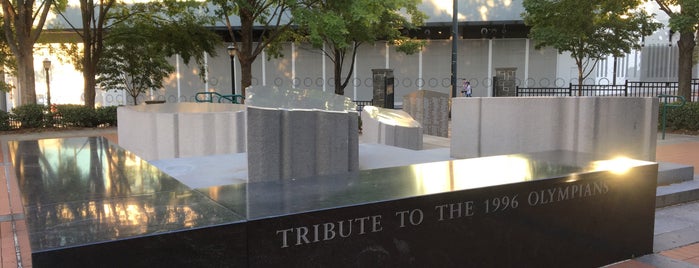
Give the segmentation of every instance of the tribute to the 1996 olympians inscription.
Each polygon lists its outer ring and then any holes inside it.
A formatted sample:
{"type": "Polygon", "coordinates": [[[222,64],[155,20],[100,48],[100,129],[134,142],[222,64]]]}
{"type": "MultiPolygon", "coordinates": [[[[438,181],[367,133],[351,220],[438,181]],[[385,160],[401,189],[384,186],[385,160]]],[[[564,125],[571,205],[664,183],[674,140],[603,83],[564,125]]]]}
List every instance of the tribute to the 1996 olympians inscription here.
{"type": "MultiPolygon", "coordinates": [[[[458,202],[433,205],[434,213],[426,213],[421,209],[414,208],[388,213],[386,217],[393,217],[398,224],[397,228],[407,228],[419,226],[426,221],[442,222],[475,216],[479,214],[486,214],[502,212],[517,209],[522,205],[534,207],[560,202],[607,194],[610,190],[608,185],[604,182],[575,183],[523,193],[515,193],[508,195],[497,196],[480,201],[472,200],[466,200],[458,202]]],[[[302,226],[291,227],[286,229],[276,230],[276,234],[279,238],[281,248],[303,245],[338,239],[343,239],[354,236],[380,232],[384,230],[382,223],[383,215],[379,214],[362,217],[302,226]]]]}
{"type": "Polygon", "coordinates": [[[586,197],[588,197],[603,194],[605,194],[610,190],[606,183],[602,182],[593,182],[595,183],[590,183],[566,185],[565,187],[559,187],[546,189],[538,191],[533,191],[528,194],[528,203],[532,206],[543,205],[551,203],[586,197]]]}

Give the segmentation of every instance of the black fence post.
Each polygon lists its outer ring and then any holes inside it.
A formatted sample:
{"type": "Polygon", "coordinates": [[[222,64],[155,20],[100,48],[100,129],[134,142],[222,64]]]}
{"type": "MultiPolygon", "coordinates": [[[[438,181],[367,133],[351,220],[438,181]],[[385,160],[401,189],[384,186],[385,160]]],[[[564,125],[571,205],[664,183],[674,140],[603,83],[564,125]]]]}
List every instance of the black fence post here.
{"type": "Polygon", "coordinates": [[[572,83],[569,83],[569,96],[573,96],[573,87],[572,83]]]}

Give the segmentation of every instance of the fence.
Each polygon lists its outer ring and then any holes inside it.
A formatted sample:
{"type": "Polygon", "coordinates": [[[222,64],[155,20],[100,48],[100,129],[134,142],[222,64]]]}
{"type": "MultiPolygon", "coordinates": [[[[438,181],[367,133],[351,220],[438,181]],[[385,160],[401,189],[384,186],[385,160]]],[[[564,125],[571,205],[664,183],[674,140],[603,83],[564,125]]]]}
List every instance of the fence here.
{"type": "MultiPolygon", "coordinates": [[[[577,85],[569,84],[569,87],[563,88],[559,87],[555,88],[532,88],[516,87],[516,96],[522,97],[527,96],[619,96],[646,97],[656,97],[659,95],[678,95],[678,82],[640,82],[627,80],[623,85],[577,85]]],[[[691,82],[691,98],[693,102],[699,101],[699,79],[693,79],[691,82]]]]}
{"type": "Polygon", "coordinates": [[[371,106],[372,104],[372,100],[365,101],[355,100],[356,101],[352,101],[357,105],[357,111],[360,112],[362,111],[364,106],[368,105],[371,106]]]}
{"type": "MultiPolygon", "coordinates": [[[[49,118],[48,116],[41,119],[40,122],[32,122],[32,124],[38,124],[39,126],[35,128],[71,128],[77,127],[78,128],[85,127],[89,127],[82,125],[76,125],[72,122],[69,122],[60,115],[55,114],[49,118]]],[[[7,119],[9,130],[15,130],[23,128],[21,120],[14,117],[11,117],[7,119]]],[[[103,127],[116,126],[109,123],[99,123],[94,127],[103,127]]],[[[35,127],[27,127],[29,128],[33,128],[35,127]]]]}

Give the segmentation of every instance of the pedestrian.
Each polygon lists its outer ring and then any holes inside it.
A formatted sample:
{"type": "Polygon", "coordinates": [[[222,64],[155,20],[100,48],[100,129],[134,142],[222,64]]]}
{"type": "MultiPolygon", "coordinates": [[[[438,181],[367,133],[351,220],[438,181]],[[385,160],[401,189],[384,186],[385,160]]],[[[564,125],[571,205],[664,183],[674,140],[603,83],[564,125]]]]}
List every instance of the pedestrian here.
{"type": "Polygon", "coordinates": [[[469,81],[464,80],[464,82],[462,90],[461,89],[462,96],[467,97],[471,97],[472,95],[472,89],[469,81]]]}

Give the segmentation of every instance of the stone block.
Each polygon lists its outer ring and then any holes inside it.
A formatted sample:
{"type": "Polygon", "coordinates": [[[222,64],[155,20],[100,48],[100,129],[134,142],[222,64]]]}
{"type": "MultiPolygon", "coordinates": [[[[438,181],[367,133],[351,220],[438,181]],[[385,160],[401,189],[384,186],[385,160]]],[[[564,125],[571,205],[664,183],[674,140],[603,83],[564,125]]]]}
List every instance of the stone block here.
{"type": "Polygon", "coordinates": [[[643,160],[654,161],[657,130],[658,101],[654,98],[616,97],[582,97],[578,98],[558,97],[526,98],[457,98],[453,100],[452,119],[451,157],[466,158],[506,154],[557,150],[566,150],[598,154],[602,157],[612,157],[623,156],[643,160]]]}
{"type": "Polygon", "coordinates": [[[371,106],[365,106],[361,114],[362,120],[363,139],[369,143],[375,143],[388,145],[415,150],[422,150],[423,141],[423,131],[422,126],[407,113],[400,110],[387,109],[371,106]]]}
{"type": "Polygon", "coordinates": [[[165,103],[159,104],[118,107],[117,114],[119,123],[118,132],[120,145],[146,160],[153,160],[245,152],[245,126],[244,105],[217,103],[165,103]]]}
{"type": "Polygon", "coordinates": [[[420,123],[423,129],[424,134],[444,137],[448,137],[449,103],[451,102],[448,94],[427,90],[418,90],[404,96],[403,101],[402,109],[420,123]]]}
{"type": "Polygon", "coordinates": [[[248,180],[252,182],[267,181],[345,173],[358,170],[358,117],[355,105],[347,98],[315,90],[291,89],[283,89],[268,87],[250,87],[247,102],[248,180]]]}

